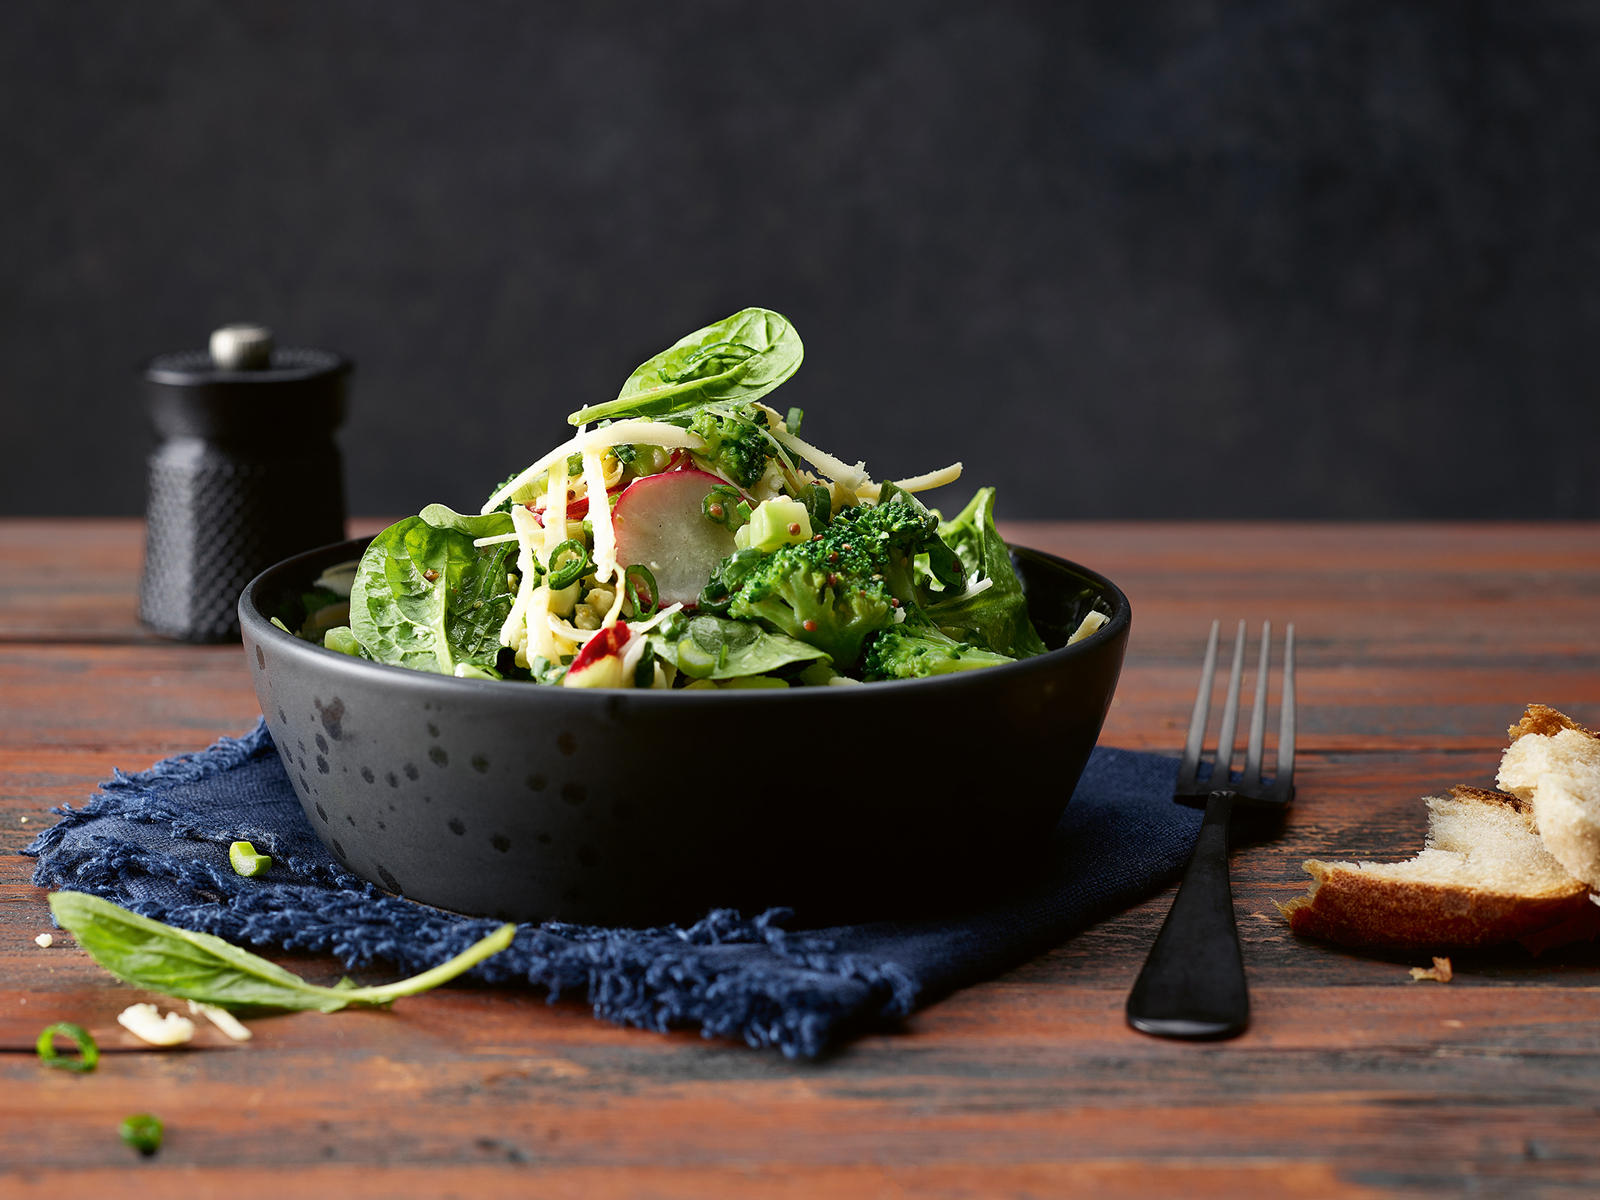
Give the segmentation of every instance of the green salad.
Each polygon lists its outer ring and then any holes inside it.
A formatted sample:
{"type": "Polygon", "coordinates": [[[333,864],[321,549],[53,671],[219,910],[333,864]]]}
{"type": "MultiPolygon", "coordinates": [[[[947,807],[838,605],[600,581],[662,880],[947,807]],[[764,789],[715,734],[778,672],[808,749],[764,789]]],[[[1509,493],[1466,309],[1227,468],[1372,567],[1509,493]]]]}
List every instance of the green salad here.
{"type": "MultiPolygon", "coordinates": [[[[303,599],[301,634],[343,653],[432,673],[570,687],[709,689],[844,685],[916,678],[987,667],[1045,652],[993,516],[994,491],[985,487],[950,521],[921,504],[915,493],[956,481],[962,464],[895,482],[874,482],[861,462],[851,465],[801,439],[801,410],[779,411],[762,402],[802,363],[802,343],[790,322],[773,311],[749,308],[683,338],[633,371],[615,399],[571,414],[578,433],[496,488],[474,516],[435,504],[379,533],[358,563],[328,572],[303,599]]],[[[1098,612],[1086,619],[1080,637],[1104,619],[1098,612]]]]}

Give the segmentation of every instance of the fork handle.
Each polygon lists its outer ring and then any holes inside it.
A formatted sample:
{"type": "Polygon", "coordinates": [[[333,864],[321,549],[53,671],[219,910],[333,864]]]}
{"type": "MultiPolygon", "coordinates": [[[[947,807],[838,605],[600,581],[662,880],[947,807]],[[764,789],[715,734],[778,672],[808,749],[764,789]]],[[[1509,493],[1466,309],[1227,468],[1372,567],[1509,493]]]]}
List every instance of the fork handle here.
{"type": "Polygon", "coordinates": [[[1238,1036],[1249,1022],[1249,1003],[1240,942],[1236,926],[1228,869],[1228,826],[1234,799],[1232,791],[1213,791],[1209,795],[1197,841],[1178,893],[1126,1004],[1127,1020],[1134,1029],[1151,1035],[1190,1039],[1220,1039],[1238,1036]]]}

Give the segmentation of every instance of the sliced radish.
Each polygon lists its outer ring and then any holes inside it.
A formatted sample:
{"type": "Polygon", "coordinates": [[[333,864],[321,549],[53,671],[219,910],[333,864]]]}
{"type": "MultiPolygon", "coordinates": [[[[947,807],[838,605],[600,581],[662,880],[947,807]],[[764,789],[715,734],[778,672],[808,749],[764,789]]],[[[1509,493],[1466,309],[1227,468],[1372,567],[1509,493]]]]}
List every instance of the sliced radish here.
{"type": "Polygon", "coordinates": [[[573,661],[563,682],[566,687],[623,687],[623,653],[632,635],[627,625],[620,622],[595,634],[583,647],[573,661]]]}
{"type": "Polygon", "coordinates": [[[635,564],[645,565],[656,578],[660,604],[693,604],[718,564],[735,550],[734,536],[726,529],[703,516],[702,503],[713,488],[726,485],[719,477],[688,468],[654,475],[635,480],[622,493],[613,512],[619,570],[635,564]]]}

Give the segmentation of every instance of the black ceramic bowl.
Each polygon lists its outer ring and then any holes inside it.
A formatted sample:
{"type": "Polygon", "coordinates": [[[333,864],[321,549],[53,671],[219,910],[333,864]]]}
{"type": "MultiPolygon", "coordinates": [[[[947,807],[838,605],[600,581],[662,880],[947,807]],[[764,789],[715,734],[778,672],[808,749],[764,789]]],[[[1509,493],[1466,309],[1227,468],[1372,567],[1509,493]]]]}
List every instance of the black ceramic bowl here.
{"type": "Polygon", "coordinates": [[[1051,652],[1014,664],[916,681],[807,689],[685,692],[569,689],[448,677],[368,662],[300,641],[269,622],[326,567],[360,555],[364,540],[302,553],[251,581],[239,603],[245,651],[259,701],[299,799],[323,843],[354,872],[393,892],[450,910],[513,919],[632,925],[694,919],[713,907],[791,906],[802,924],[923,912],[975,887],[1018,876],[1059,819],[1097,739],[1116,685],[1130,628],[1129,601],[1110,580],[1065,560],[1023,548],[1014,553],[1033,619],[1051,652]],[[1069,648],[1064,642],[1092,606],[1111,617],[1097,633],[1069,648]]]}

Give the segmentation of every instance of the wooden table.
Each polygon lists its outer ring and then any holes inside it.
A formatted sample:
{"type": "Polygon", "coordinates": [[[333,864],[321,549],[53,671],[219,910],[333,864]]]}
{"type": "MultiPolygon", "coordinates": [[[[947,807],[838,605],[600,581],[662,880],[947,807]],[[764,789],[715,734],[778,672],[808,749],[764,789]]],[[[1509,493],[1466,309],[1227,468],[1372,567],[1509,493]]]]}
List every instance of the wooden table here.
{"type": "MultiPolygon", "coordinates": [[[[1285,838],[1235,856],[1236,901],[1256,1008],[1249,1034],[1228,1044],[1186,1044],[1147,1039],[1124,1027],[1123,1000],[1171,898],[1165,894],[1010,972],[816,1062],[794,1062],[740,1045],[622,1030],[595,1021],[583,1006],[516,992],[450,988],[380,1011],[259,1020],[254,1043],[237,1051],[109,1054],[92,1076],[44,1070],[30,1054],[0,1054],[0,1195],[180,1197],[521,1195],[554,1197],[1200,1196],[1569,1195],[1600,1187],[1600,953],[1591,944],[1531,958],[1520,949],[1455,957],[1454,983],[1412,983],[1406,970],[1422,956],[1362,956],[1290,937],[1270,902],[1302,891],[1304,857],[1405,858],[1417,850],[1426,821],[1418,798],[1458,782],[1490,784],[1508,726],[1530,700],[1600,725],[1600,525],[1300,525],[1099,523],[1012,525],[1009,537],[1093,564],[1126,587],[1136,613],[1127,665],[1103,739],[1109,744],[1176,752],[1185,725],[1205,629],[1211,617],[1295,619],[1300,637],[1300,796],[1285,838]],[[157,1159],[139,1162],[114,1134],[122,1116],[147,1109],[165,1118],[168,1140],[157,1159]]],[[[20,850],[60,803],[81,801],[100,778],[250,727],[258,711],[238,647],[181,647],[150,638],[133,619],[141,534],[135,521],[10,521],[0,532],[0,1023],[104,1025],[137,995],[106,976],[64,937],[44,951],[32,939],[50,926],[20,850]]],[[[332,960],[297,960],[297,969],[332,978],[332,960]]]]}

